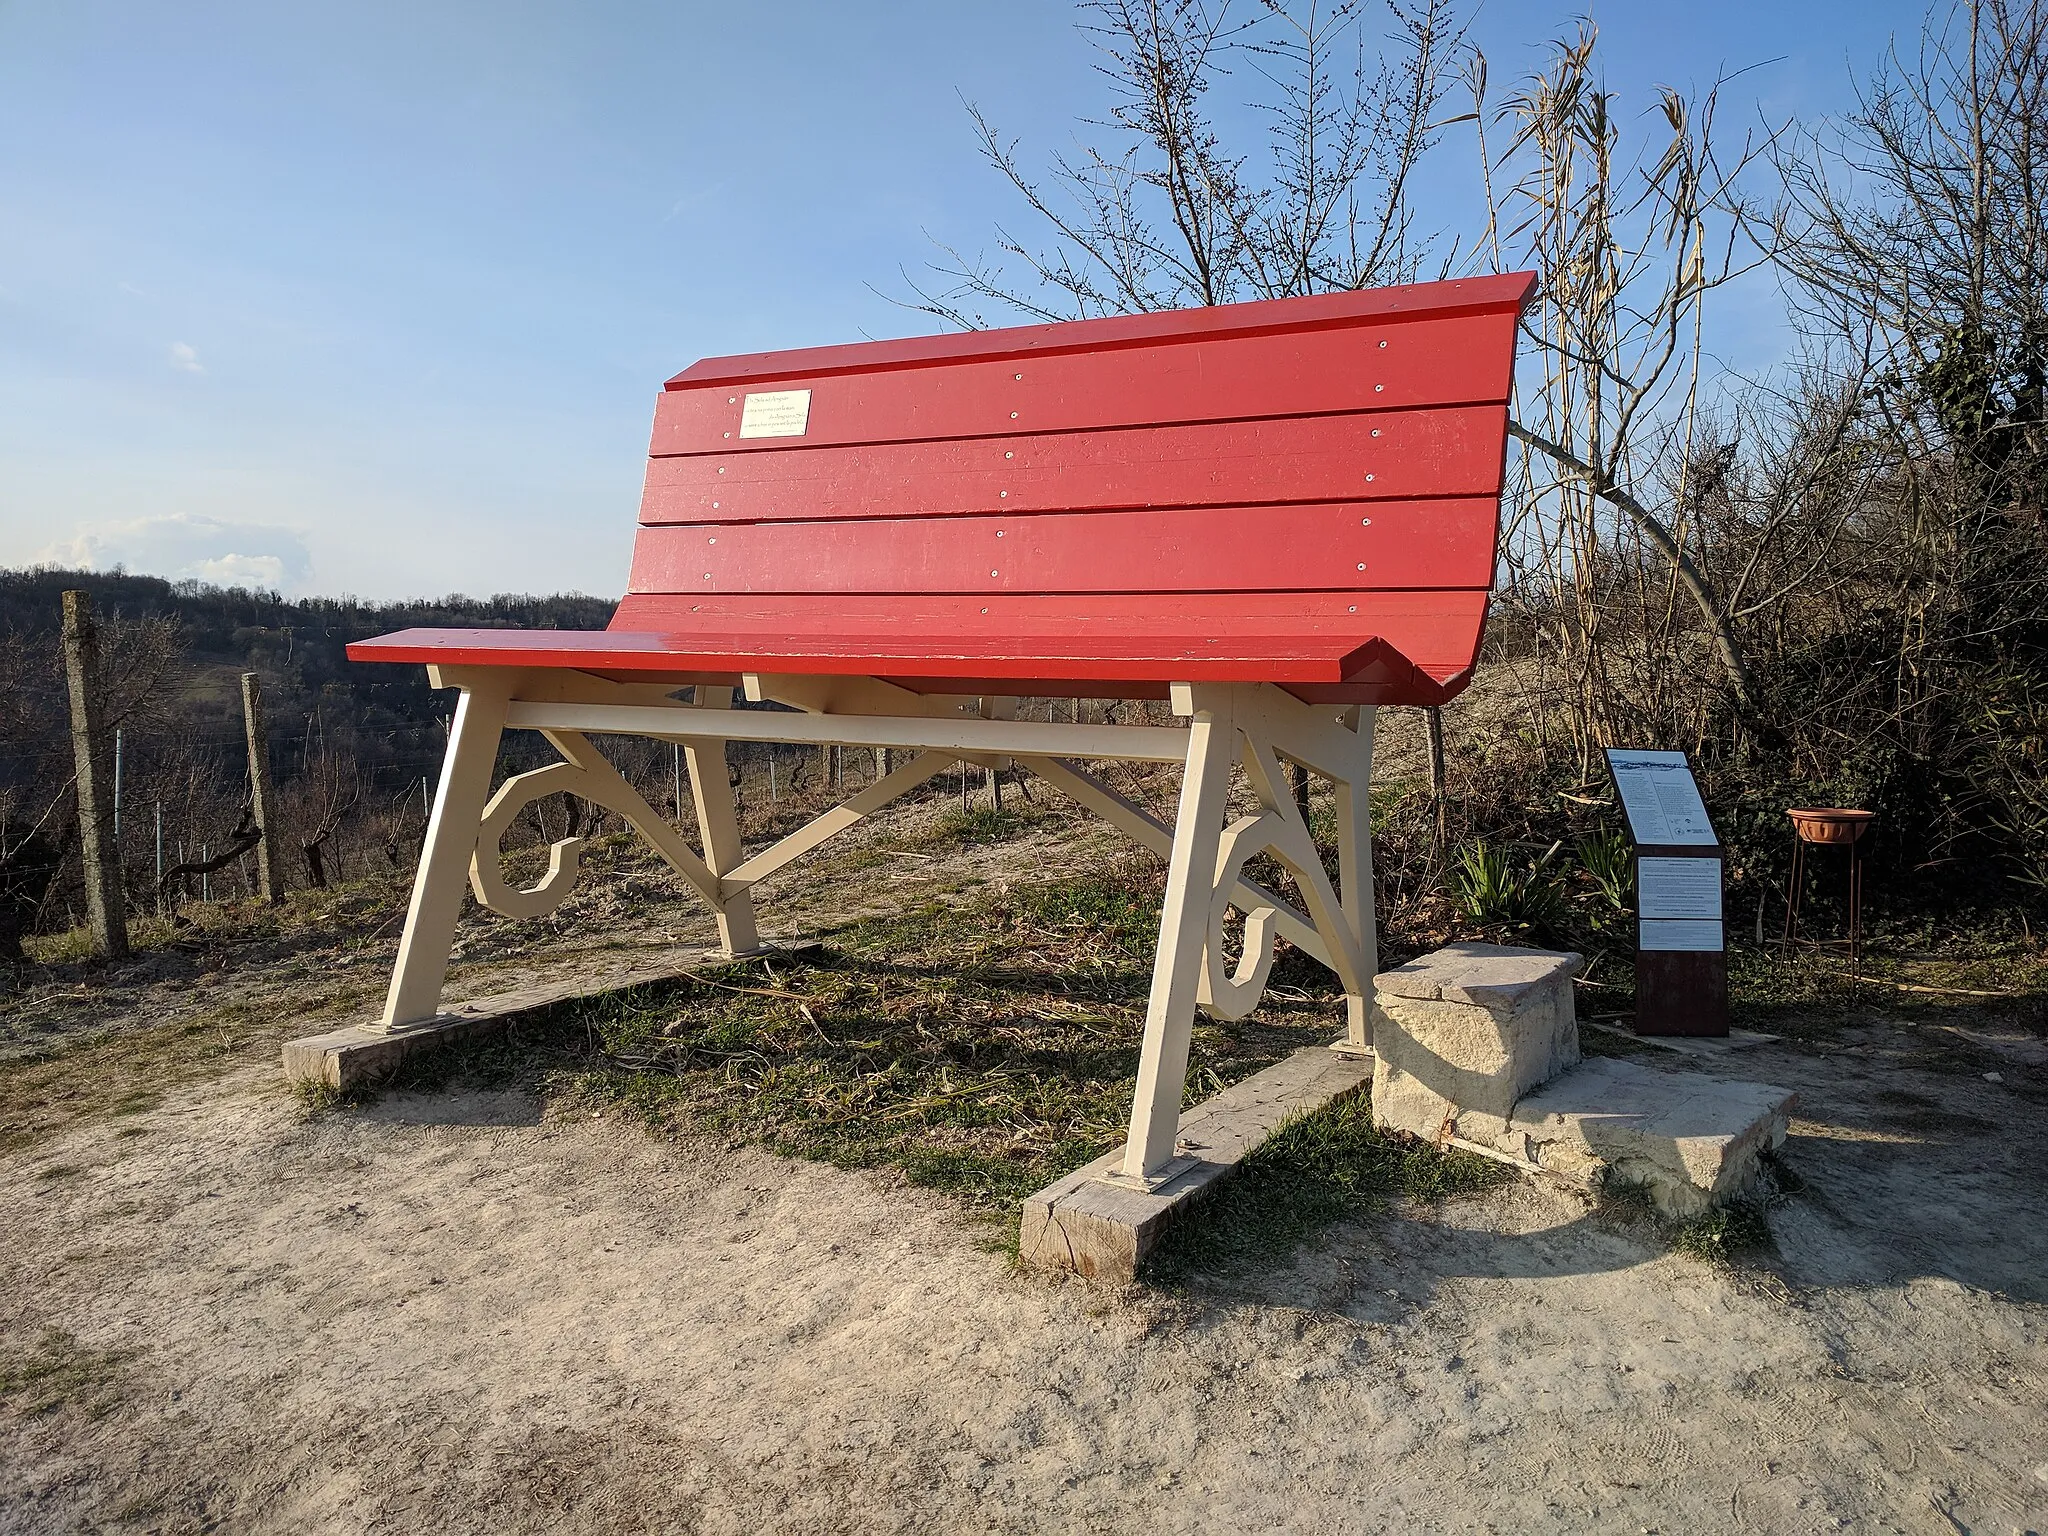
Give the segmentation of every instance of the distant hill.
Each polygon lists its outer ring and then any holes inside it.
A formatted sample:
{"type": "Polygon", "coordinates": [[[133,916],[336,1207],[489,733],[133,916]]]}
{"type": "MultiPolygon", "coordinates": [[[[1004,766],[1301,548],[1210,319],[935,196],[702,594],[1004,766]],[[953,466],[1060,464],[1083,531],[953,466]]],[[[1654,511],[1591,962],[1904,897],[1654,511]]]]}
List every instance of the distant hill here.
{"type": "MultiPolygon", "coordinates": [[[[421,666],[351,664],[343,649],[350,641],[412,626],[603,628],[615,610],[615,601],[578,595],[465,597],[373,603],[346,597],[287,599],[276,593],[121,573],[37,568],[0,570],[0,633],[24,638],[55,666],[61,629],[61,592],[75,587],[91,592],[96,614],[107,623],[166,616],[178,621],[186,661],[171,680],[183,731],[233,755],[240,737],[239,673],[260,673],[281,775],[291,773],[291,742],[313,738],[346,746],[375,782],[395,783],[426,770],[439,759],[448,699],[429,688],[421,666]]],[[[48,721],[55,735],[67,730],[62,718],[48,721]]]]}

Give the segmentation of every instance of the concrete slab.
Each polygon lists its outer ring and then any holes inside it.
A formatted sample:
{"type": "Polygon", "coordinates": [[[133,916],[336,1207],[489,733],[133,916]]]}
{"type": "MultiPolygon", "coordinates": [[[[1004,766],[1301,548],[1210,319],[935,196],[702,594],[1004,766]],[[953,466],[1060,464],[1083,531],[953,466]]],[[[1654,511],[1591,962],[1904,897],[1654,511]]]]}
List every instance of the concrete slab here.
{"type": "Polygon", "coordinates": [[[1574,952],[1550,952],[1522,946],[1506,946],[1475,942],[1462,942],[1449,945],[1374,976],[1375,993],[1385,996],[1469,1004],[1504,1013],[1517,1011],[1535,995],[1551,987],[1563,961],[1566,976],[1578,974],[1583,958],[1574,952]]]}
{"type": "Polygon", "coordinates": [[[1504,1124],[1517,1099],[1581,1060],[1571,981],[1582,966],[1578,954],[1485,944],[1453,944],[1375,977],[1373,1037],[1379,1058],[1372,1100],[1377,1123],[1441,1145],[1451,1121],[1488,1117],[1495,1129],[1504,1124]]]}
{"type": "MultiPolygon", "coordinates": [[[[432,1019],[391,1031],[371,1023],[361,1023],[319,1035],[291,1040],[282,1048],[282,1065],[287,1081],[322,1085],[338,1092],[368,1086],[389,1076],[403,1060],[421,1051],[487,1035],[518,1018],[566,1001],[595,998],[648,983],[676,979],[708,967],[731,963],[721,950],[706,950],[618,968],[596,984],[587,976],[484,996],[459,1003],[432,1019]]],[[[768,945],[759,953],[773,955],[808,948],[809,940],[786,940],[768,945]]]]}
{"type": "Polygon", "coordinates": [[[1109,1180],[1123,1161],[1122,1146],[1037,1192],[1025,1202],[1020,1229],[1020,1253],[1026,1264],[1128,1283],[1168,1227],[1214,1190],[1250,1153],[1284,1123],[1361,1091],[1372,1081],[1373,1059],[1339,1054],[1323,1047],[1308,1047],[1183,1113],[1177,1142],[1187,1161],[1151,1190],[1109,1180]]]}
{"type": "Polygon", "coordinates": [[[1661,1214],[1679,1219],[1694,1216],[1737,1195],[1757,1177],[1763,1154],[1782,1144],[1797,1097],[1792,1091],[1770,1085],[1655,1070],[1621,1058],[1593,1058],[1520,1100],[1504,1132],[1474,1137],[1545,1171],[1590,1189],[1616,1180],[1644,1188],[1661,1214]]]}
{"type": "Polygon", "coordinates": [[[1695,1059],[1715,1059],[1735,1051],[1775,1042],[1781,1038],[1773,1034],[1731,1029],[1726,1037],[1638,1035],[1632,1030],[1614,1023],[1598,1020],[1580,1020],[1581,1028],[1589,1028],[1618,1037],[1637,1041],[1695,1059]]]}

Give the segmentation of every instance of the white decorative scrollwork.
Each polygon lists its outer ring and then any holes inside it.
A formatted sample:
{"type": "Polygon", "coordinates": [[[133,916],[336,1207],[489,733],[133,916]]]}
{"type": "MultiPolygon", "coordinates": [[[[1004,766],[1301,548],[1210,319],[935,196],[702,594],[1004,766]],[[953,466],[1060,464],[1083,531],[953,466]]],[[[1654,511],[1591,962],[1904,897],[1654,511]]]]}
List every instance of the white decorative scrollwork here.
{"type": "Polygon", "coordinates": [[[570,838],[551,843],[547,873],[534,886],[519,888],[507,883],[501,870],[501,841],[521,811],[534,801],[562,791],[587,799],[598,798],[585,771],[565,761],[514,776],[501,785],[486,807],[480,825],[477,849],[471,860],[470,881],[475,898],[488,909],[509,917],[528,918],[543,916],[555,910],[568,895],[576,882],[584,838],[570,838]]]}
{"type": "Polygon", "coordinates": [[[507,917],[542,917],[555,910],[575,887],[584,839],[571,837],[551,844],[548,870],[533,887],[515,888],[504,879],[501,867],[503,837],[520,811],[536,800],[555,793],[567,793],[617,813],[655,846],[668,863],[720,911],[726,895],[717,877],[669,825],[579,732],[547,729],[543,734],[568,760],[517,775],[503,782],[484,809],[470,866],[470,886],[480,904],[507,917]]]}
{"type": "Polygon", "coordinates": [[[1266,904],[1246,911],[1241,954],[1233,970],[1225,950],[1227,916],[1232,906],[1231,896],[1248,860],[1272,846],[1284,823],[1270,810],[1258,816],[1241,818],[1223,832],[1219,846],[1203,971],[1198,988],[1198,1002],[1214,1016],[1232,1021],[1247,1017],[1255,1010],[1268,982],[1276,956],[1275,908],[1266,904]]]}
{"type": "Polygon", "coordinates": [[[1269,980],[1277,952],[1278,907],[1262,904],[1246,908],[1241,954],[1233,968],[1226,953],[1226,921],[1248,861],[1267,852],[1293,875],[1307,902],[1314,924],[1336,957],[1339,972],[1357,969],[1350,950],[1353,941],[1343,926],[1340,907],[1311,836],[1260,744],[1253,742],[1250,751],[1254,782],[1266,807],[1260,815],[1241,818],[1223,832],[1219,844],[1203,969],[1198,984],[1198,1003],[1213,1016],[1232,1021],[1247,1017],[1256,1009],[1269,980]]]}
{"type": "Polygon", "coordinates": [[[533,887],[515,888],[504,879],[501,868],[501,840],[525,806],[550,794],[567,793],[615,812],[656,845],[674,867],[706,894],[716,891],[716,880],[647,804],[583,739],[562,732],[556,744],[584,757],[585,762],[560,762],[506,779],[488,803],[481,820],[477,847],[471,861],[470,884],[478,901],[491,910],[516,919],[546,916],[563,902],[576,884],[584,838],[558,840],[550,846],[548,871],[533,887]]]}

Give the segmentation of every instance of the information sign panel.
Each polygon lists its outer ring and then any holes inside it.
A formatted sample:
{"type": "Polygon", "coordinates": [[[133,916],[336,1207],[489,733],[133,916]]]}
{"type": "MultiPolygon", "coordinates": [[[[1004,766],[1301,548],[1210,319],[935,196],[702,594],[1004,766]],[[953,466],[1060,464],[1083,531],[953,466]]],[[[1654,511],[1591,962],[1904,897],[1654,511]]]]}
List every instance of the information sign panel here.
{"type": "Polygon", "coordinates": [[[1719,843],[1684,752],[1674,751],[1609,749],[1606,755],[1635,841],[1639,846],[1714,847],[1719,843]]]}
{"type": "Polygon", "coordinates": [[[1723,928],[1719,920],[1655,920],[1646,918],[1639,923],[1639,950],[1653,952],[1721,953],[1724,948],[1723,928]]]}
{"type": "Polygon", "coordinates": [[[1722,860],[1718,857],[1641,856],[1638,861],[1638,915],[1643,919],[1711,919],[1717,922],[1722,918],[1722,860]]]}
{"type": "Polygon", "coordinates": [[[1728,1034],[1722,852],[1705,804],[1684,752],[1665,750],[1609,749],[1606,755],[1636,852],[1636,879],[1638,927],[1636,1033],[1648,1035],[1724,1035],[1728,1034]]]}

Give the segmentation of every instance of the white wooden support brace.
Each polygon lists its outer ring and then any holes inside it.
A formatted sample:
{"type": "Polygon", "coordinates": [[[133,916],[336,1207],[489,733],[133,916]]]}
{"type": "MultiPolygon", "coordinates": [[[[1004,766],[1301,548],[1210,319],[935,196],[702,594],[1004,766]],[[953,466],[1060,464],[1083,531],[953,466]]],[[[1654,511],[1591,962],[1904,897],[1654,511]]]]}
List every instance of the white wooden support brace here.
{"type": "Polygon", "coordinates": [[[1175,1173],[1175,1142],[1196,1010],[1241,1019],[1259,1005],[1281,937],[1334,971],[1347,996],[1346,1048],[1363,1049],[1370,1041],[1368,989],[1376,966],[1367,796],[1372,762],[1373,711],[1309,705],[1271,685],[1175,686],[1175,710],[1187,726],[1082,725],[1015,720],[1012,700],[920,695],[871,677],[746,677],[749,697],[793,706],[798,713],[733,709],[729,685],[700,683],[686,705],[669,684],[614,684],[587,674],[437,667],[432,681],[462,690],[384,1021],[393,1026],[436,1015],[465,874],[482,905],[510,916],[540,916],[563,901],[577,877],[580,839],[553,844],[547,874],[527,889],[511,888],[500,871],[500,840],[524,805],[545,794],[566,792],[614,810],[644,834],[712,909],[728,954],[759,948],[751,887],[957,762],[1019,763],[1169,860],[1168,877],[1127,1148],[1117,1178],[1154,1186],[1175,1173]],[[735,740],[881,745],[918,754],[857,794],[749,858],[742,849],[725,743],[735,740]],[[680,743],[687,758],[702,848],[700,857],[587,739],[595,733],[643,734],[680,743]],[[1178,813],[1172,828],[1086,770],[1091,759],[1183,763],[1178,813]],[[1332,785],[1339,874],[1334,886],[1285,779],[1285,762],[1300,763],[1332,785]],[[563,761],[514,776],[486,801],[500,734],[509,727],[541,730],[563,761]],[[1303,898],[1298,906],[1244,874],[1248,861],[1264,853],[1286,867],[1303,898]],[[1257,810],[1223,825],[1233,771],[1241,761],[1257,810]],[[1226,919],[1233,908],[1245,915],[1240,955],[1226,959],[1226,919]]]}
{"type": "Polygon", "coordinates": [[[438,1013],[470,860],[475,849],[509,701],[519,679],[517,673],[482,674],[464,685],[455,705],[444,764],[415,878],[412,896],[382,1019],[387,1028],[429,1020],[438,1013]]]}
{"type": "Polygon", "coordinates": [[[1236,740],[1232,689],[1193,690],[1188,750],[1169,867],[1123,1174],[1128,1179],[1156,1182],[1166,1176],[1173,1161],[1195,1011],[1209,935],[1212,881],[1236,740]]]}
{"type": "MultiPolygon", "coordinates": [[[[743,885],[727,891],[725,878],[738,868],[743,858],[725,740],[688,738],[683,744],[706,865],[720,881],[720,896],[713,905],[722,948],[730,956],[757,952],[761,947],[751,895],[743,885]]],[[[695,690],[698,709],[729,711],[732,688],[700,686],[695,690]]]]}

